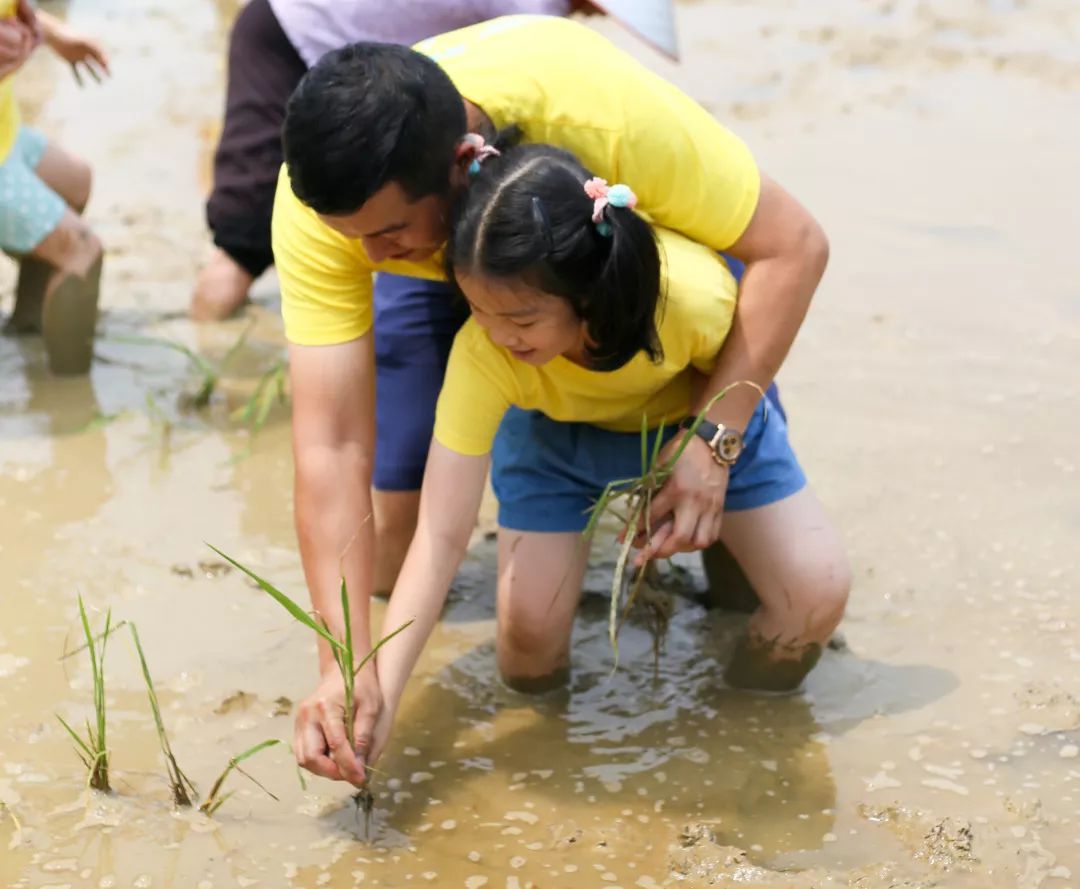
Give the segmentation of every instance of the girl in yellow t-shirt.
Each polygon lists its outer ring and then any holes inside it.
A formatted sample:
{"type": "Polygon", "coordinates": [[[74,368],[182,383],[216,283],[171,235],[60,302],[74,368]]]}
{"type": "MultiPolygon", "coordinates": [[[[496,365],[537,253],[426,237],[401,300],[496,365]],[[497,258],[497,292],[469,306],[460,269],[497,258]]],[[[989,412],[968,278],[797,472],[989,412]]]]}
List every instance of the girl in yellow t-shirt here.
{"type": "Polygon", "coordinates": [[[71,67],[81,84],[80,69],[96,79],[109,70],[107,56],[95,42],[79,34],[48,14],[34,11],[26,0],[0,0],[0,117],[0,248],[20,264],[15,308],[4,329],[13,334],[43,333],[50,368],[57,374],[81,374],[89,371],[97,313],[103,245],[79,217],[90,195],[91,171],[86,163],[50,142],[37,130],[22,124],[12,89],[13,73],[42,40],[71,67]]]}
{"type": "MultiPolygon", "coordinates": [[[[435,431],[423,484],[418,527],[388,607],[383,629],[416,622],[379,653],[376,667],[385,702],[371,752],[376,757],[384,745],[404,684],[440,611],[475,524],[489,461],[499,509],[497,662],[505,682],[522,690],[546,688],[568,677],[571,628],[589,553],[580,541],[590,507],[610,481],[640,475],[642,416],[651,432],[674,440],[679,423],[696,415],[729,381],[718,377],[716,359],[732,322],[737,285],[721,256],[672,232],[653,228],[635,212],[631,189],[593,178],[571,154],[552,147],[530,144],[499,155],[486,147],[454,220],[446,257],[449,274],[473,312],[454,342],[436,416],[435,431]]],[[[773,387],[744,431],[702,424],[657,499],[640,560],[677,539],[685,552],[724,542],[761,600],[726,675],[731,683],[776,689],[797,687],[842,617],[850,584],[840,540],[812,494],[788,441],[785,418],[773,387]]]]}

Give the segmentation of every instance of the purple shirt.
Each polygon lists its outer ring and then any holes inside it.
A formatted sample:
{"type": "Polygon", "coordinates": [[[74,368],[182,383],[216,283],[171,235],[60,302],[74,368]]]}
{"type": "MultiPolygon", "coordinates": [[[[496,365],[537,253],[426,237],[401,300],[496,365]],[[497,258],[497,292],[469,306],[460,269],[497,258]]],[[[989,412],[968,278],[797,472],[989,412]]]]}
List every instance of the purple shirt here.
{"type": "Polygon", "coordinates": [[[533,14],[565,15],[569,10],[570,0],[268,0],[274,13],[286,35],[306,64],[311,67],[327,52],[352,42],[365,41],[389,42],[410,45],[429,37],[503,15],[524,13],[533,14]]]}

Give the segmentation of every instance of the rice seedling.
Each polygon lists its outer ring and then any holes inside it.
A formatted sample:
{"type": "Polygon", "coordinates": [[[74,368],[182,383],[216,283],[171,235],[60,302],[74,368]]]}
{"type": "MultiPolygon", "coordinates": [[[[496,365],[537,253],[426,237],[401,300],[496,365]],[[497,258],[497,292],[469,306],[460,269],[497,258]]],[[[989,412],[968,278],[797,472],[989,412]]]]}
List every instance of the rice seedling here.
{"type": "Polygon", "coordinates": [[[91,788],[106,792],[110,791],[105,691],[104,662],[111,624],[111,609],[106,612],[105,627],[100,637],[100,648],[91,631],[83,600],[80,594],[78,601],[81,622],[86,642],[85,647],[89,654],[93,688],[94,724],[86,721],[86,738],[81,737],[61,716],[56,716],[76,744],[76,752],[88,770],[87,782],[91,788]]]}
{"type": "Polygon", "coordinates": [[[232,412],[230,418],[235,422],[241,422],[248,426],[252,435],[256,434],[265,423],[275,403],[283,405],[287,398],[285,386],[288,374],[288,361],[283,357],[278,360],[260,377],[252,394],[245,403],[232,412]]]}
{"type": "Polygon", "coordinates": [[[344,718],[347,735],[351,747],[355,749],[354,725],[355,719],[355,676],[376,654],[381,647],[409,626],[413,620],[408,621],[377,642],[366,655],[357,660],[352,636],[351,617],[345,578],[341,578],[340,593],[344,625],[343,639],[335,637],[324,619],[319,615],[312,616],[286,594],[245,566],[212,545],[208,544],[212,550],[246,575],[283,607],[294,619],[314,632],[328,643],[343,680],[345,691],[345,707],[344,718]]]}
{"type": "Polygon", "coordinates": [[[237,771],[257,786],[277,802],[279,798],[239,765],[241,763],[266,749],[284,743],[278,739],[268,739],[230,758],[225,768],[214,782],[208,795],[200,806],[199,811],[209,816],[213,816],[222,805],[232,796],[235,791],[223,794],[221,792],[227,778],[233,771],[237,771]]]}
{"type": "MultiPolygon", "coordinates": [[[[647,417],[643,413],[641,424],[641,476],[616,480],[608,484],[591,510],[590,520],[583,534],[586,544],[590,541],[602,516],[606,513],[615,516],[622,524],[621,540],[613,573],[609,614],[608,633],[614,656],[613,670],[617,669],[619,660],[618,631],[636,602],[646,576],[647,560],[627,577],[629,561],[635,541],[652,537],[651,518],[652,500],[671,475],[677,462],[692,439],[708,411],[732,389],[740,385],[752,385],[764,399],[764,391],[752,381],[738,381],[725,387],[710,400],[683,433],[673,454],[661,463],[660,454],[664,440],[664,423],[660,424],[650,449],[647,417]]],[[[666,621],[655,615],[657,631],[666,628],[666,621]]],[[[654,633],[654,657],[659,653],[659,642],[654,633]]]]}
{"type": "Polygon", "coordinates": [[[218,386],[224,372],[246,342],[254,326],[253,320],[241,333],[222,358],[215,364],[193,349],[180,342],[163,337],[141,336],[121,336],[111,337],[114,341],[130,345],[167,348],[185,356],[198,376],[198,385],[193,393],[186,393],[182,398],[182,405],[198,410],[207,407],[218,386]]]}
{"type": "Polygon", "coordinates": [[[0,800],[0,815],[7,814],[11,819],[14,826],[14,831],[13,836],[9,844],[9,848],[16,848],[22,844],[22,826],[20,821],[11,806],[2,800],[0,800]]]}
{"type": "Polygon", "coordinates": [[[128,624],[136,650],[147,691],[163,756],[165,760],[168,777],[175,804],[180,807],[192,807],[192,798],[196,795],[195,787],[179,766],[173,753],[164,725],[157,696],[135,625],[128,624]]]}

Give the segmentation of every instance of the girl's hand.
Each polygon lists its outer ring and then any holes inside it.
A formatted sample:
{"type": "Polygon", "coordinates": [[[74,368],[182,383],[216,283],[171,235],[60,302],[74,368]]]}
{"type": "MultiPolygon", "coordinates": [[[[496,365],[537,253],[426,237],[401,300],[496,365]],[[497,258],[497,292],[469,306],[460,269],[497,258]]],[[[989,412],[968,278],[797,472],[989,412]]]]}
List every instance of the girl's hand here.
{"type": "MultiPolygon", "coordinates": [[[[635,559],[635,565],[640,566],[650,559],[667,558],[678,552],[689,552],[707,548],[719,539],[730,469],[716,462],[707,443],[695,436],[686,447],[665,484],[653,499],[649,519],[652,534],[647,540],[642,529],[635,544],[642,547],[635,559]]],[[[681,436],[675,436],[660,452],[659,460],[661,464],[672,457],[680,444],[681,436]]]]}
{"type": "Polygon", "coordinates": [[[52,17],[40,16],[45,32],[45,38],[55,53],[70,64],[77,81],[82,85],[82,79],[80,67],[96,81],[100,83],[104,77],[110,74],[108,56],[100,44],[85,35],[70,28],[62,22],[52,17]]]}
{"type": "Polygon", "coordinates": [[[365,762],[372,760],[373,731],[383,707],[382,697],[373,664],[369,664],[357,674],[355,685],[356,711],[354,723],[355,750],[350,747],[345,724],[345,692],[341,675],[335,670],[326,674],[314,692],[300,703],[294,727],[293,751],[299,765],[314,774],[333,780],[343,780],[361,788],[366,782],[365,762]]]}

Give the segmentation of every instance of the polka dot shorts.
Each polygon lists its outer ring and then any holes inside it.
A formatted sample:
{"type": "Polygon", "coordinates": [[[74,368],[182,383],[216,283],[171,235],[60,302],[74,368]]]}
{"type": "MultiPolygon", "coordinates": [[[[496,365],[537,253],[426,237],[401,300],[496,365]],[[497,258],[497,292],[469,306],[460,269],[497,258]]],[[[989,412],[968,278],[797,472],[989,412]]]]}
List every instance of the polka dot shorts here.
{"type": "Polygon", "coordinates": [[[56,228],[64,214],[66,207],[64,200],[41,180],[36,173],[36,168],[47,146],[47,141],[42,133],[22,125],[10,153],[0,166],[0,250],[17,255],[29,253],[56,228]]]}

